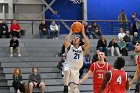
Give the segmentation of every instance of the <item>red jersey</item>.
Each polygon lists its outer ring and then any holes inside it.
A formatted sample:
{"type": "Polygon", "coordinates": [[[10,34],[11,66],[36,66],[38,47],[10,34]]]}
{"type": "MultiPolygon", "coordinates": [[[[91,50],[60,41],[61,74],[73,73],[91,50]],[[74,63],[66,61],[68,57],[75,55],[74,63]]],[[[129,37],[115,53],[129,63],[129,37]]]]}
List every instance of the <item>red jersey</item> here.
{"type": "Polygon", "coordinates": [[[20,28],[19,24],[11,24],[10,28],[10,32],[13,32],[15,30],[13,29],[18,30],[20,29],[20,28]]]}
{"type": "Polygon", "coordinates": [[[136,65],[137,63],[140,67],[140,57],[139,56],[135,57],[137,58],[136,61],[136,65]]]}
{"type": "Polygon", "coordinates": [[[109,86],[110,84],[110,89],[109,93],[126,93],[126,88],[127,78],[127,74],[124,70],[120,70],[114,69],[115,70],[111,70],[111,77],[109,83],[110,81],[109,86]]]}
{"type": "MultiPolygon", "coordinates": [[[[103,64],[101,64],[97,62],[96,62],[92,64],[90,68],[90,71],[94,72],[93,73],[93,81],[94,89],[94,93],[99,93],[101,85],[102,85],[103,79],[107,71],[111,70],[111,68],[110,64],[106,63],[106,62],[103,64]]],[[[104,92],[105,93],[106,93],[107,89],[107,87],[104,92]]]]}

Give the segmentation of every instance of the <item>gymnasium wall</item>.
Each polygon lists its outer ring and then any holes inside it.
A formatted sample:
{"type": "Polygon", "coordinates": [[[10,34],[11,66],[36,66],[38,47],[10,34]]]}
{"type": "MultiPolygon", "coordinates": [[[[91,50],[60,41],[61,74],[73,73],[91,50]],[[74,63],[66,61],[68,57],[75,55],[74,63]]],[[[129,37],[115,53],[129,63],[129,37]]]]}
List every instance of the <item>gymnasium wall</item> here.
{"type": "MultiPolygon", "coordinates": [[[[139,14],[137,15],[140,15],[140,0],[88,0],[88,6],[87,8],[89,9],[87,9],[88,20],[118,20],[118,15],[119,15],[121,10],[124,10],[127,16],[128,20],[132,21],[131,20],[131,16],[134,11],[135,11],[139,14]]],[[[119,31],[119,23],[114,25],[114,28],[112,28],[116,30],[113,30],[109,28],[111,24],[112,23],[99,23],[101,26],[103,34],[113,34],[111,33],[117,34],[119,31]]],[[[129,28],[128,30],[130,30],[129,28]]]]}
{"type": "MultiPolygon", "coordinates": [[[[87,6],[88,20],[117,20],[119,14],[122,9],[125,11],[129,21],[130,19],[131,21],[131,16],[134,11],[136,11],[140,16],[140,10],[139,12],[140,6],[140,0],[87,0],[87,6]]],[[[80,4],[76,5],[71,3],[70,0],[56,0],[56,1],[52,6],[53,9],[58,11],[58,13],[61,17],[62,19],[67,20],[81,20],[82,18],[82,4],[80,4]]],[[[111,29],[108,27],[112,24],[108,23],[101,23],[101,28],[104,29],[103,32],[104,34],[108,34],[112,33],[111,29]]],[[[52,14],[53,13],[49,10],[47,10],[45,14],[46,19],[50,19],[52,14]]],[[[61,32],[59,33],[68,33],[67,29],[61,24],[61,32]]],[[[49,3],[53,0],[46,0],[47,3],[49,3]]],[[[72,24],[69,22],[66,23],[70,26],[72,24]]],[[[114,28],[117,29],[119,28],[114,28]]]]}
{"type": "MultiPolygon", "coordinates": [[[[58,13],[61,17],[63,20],[81,20],[82,18],[82,4],[78,4],[76,5],[71,3],[70,0],[56,0],[55,3],[54,2],[52,6],[51,6],[54,10],[58,11],[58,13]]],[[[47,10],[45,14],[46,19],[50,19],[52,14],[54,14],[49,10],[47,10]]],[[[59,33],[68,33],[68,31],[63,25],[62,23],[61,26],[61,32],[59,33]]],[[[46,0],[47,3],[49,3],[53,0],[46,0]]],[[[71,22],[65,22],[70,26],[71,24],[71,22]]]]}
{"type": "Polygon", "coordinates": [[[116,20],[118,19],[118,16],[121,10],[123,9],[125,12],[129,20],[131,19],[131,16],[134,11],[136,11],[140,16],[140,0],[88,0],[88,19],[91,20],[116,20]]]}

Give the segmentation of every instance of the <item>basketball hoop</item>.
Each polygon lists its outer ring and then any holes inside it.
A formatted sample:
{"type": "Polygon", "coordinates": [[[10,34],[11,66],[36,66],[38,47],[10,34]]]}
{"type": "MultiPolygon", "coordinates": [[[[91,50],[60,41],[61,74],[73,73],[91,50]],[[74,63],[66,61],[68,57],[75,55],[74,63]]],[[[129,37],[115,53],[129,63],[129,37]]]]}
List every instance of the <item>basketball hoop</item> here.
{"type": "Polygon", "coordinates": [[[82,2],[82,0],[69,0],[74,4],[81,4],[82,2]]]}

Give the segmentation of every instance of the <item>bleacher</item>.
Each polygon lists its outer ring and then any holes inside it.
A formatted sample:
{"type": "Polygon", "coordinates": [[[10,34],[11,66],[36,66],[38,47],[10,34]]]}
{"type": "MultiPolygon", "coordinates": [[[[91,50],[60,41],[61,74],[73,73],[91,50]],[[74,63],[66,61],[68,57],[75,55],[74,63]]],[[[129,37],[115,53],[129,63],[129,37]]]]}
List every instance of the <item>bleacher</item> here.
{"type": "MultiPolygon", "coordinates": [[[[60,51],[64,41],[64,39],[21,39],[19,40],[20,44],[21,52],[22,57],[9,57],[9,39],[0,39],[0,68],[1,66],[0,73],[1,71],[0,78],[0,93],[14,93],[14,89],[12,86],[12,73],[15,67],[20,67],[22,71],[23,81],[27,85],[29,75],[31,72],[31,68],[35,66],[39,67],[39,71],[41,74],[44,82],[45,80],[46,84],[46,93],[63,93],[63,80],[60,73],[56,66],[61,57],[57,56],[60,51]]],[[[129,56],[125,56],[122,58],[125,58],[126,62],[126,67],[124,68],[128,73],[128,75],[134,75],[134,72],[136,67],[134,61],[129,56]]],[[[87,80],[88,81],[83,82],[83,84],[79,86],[81,93],[93,93],[92,76],[87,80]]],[[[91,46],[90,51],[91,57],[92,57],[96,49],[97,40],[95,39],[90,39],[91,46]]],[[[112,56],[106,56],[107,60],[113,67],[114,62],[116,58],[115,56],[111,57],[112,56]]],[[[106,37],[108,42],[111,40],[112,36],[104,36],[106,37]]],[[[37,93],[41,90],[36,89],[35,88],[34,93],[37,93]]],[[[133,93],[134,93],[132,89],[131,91],[133,93]]],[[[134,86],[131,88],[134,89],[134,86]]],[[[84,75],[86,73],[85,71],[84,75]]]]}

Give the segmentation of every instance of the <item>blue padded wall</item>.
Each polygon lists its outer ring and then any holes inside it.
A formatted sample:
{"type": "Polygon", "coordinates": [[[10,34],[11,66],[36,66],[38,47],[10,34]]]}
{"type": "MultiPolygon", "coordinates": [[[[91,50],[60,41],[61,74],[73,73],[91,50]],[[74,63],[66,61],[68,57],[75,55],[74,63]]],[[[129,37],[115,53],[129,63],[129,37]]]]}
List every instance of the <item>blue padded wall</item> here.
{"type": "Polygon", "coordinates": [[[95,20],[93,19],[98,20],[117,20],[118,18],[118,16],[121,10],[123,9],[127,15],[127,16],[130,21],[132,13],[135,11],[139,14],[140,14],[140,0],[88,0],[88,19],[91,20],[95,20]]]}
{"type": "MultiPolygon", "coordinates": [[[[61,17],[62,19],[67,20],[82,20],[82,4],[78,4],[76,5],[71,2],[69,1],[71,0],[56,0],[56,1],[52,6],[53,9],[57,11],[58,11],[58,13],[61,17]]],[[[50,19],[52,14],[53,13],[49,10],[47,10],[45,14],[46,19],[50,19]]],[[[69,32],[68,31],[68,30],[61,24],[62,25],[61,28],[61,32],[59,32],[64,34],[69,32]]],[[[53,0],[46,0],[47,3],[49,3],[53,0]]],[[[67,23],[70,27],[71,23],[71,22],[67,22],[67,23]]]]}
{"type": "MultiPolygon", "coordinates": [[[[139,16],[140,14],[140,0],[88,0],[88,19],[91,20],[118,20],[118,16],[121,10],[124,10],[127,16],[128,20],[132,21],[131,20],[131,16],[134,11],[136,11],[139,16]]],[[[101,26],[103,28],[102,30],[104,34],[112,34],[112,33],[111,29],[107,29],[107,27],[111,24],[107,23],[102,23],[101,26]]],[[[118,27],[114,29],[119,29],[119,25],[116,26],[118,27]]],[[[119,32],[115,33],[116,34],[119,32]]]]}

